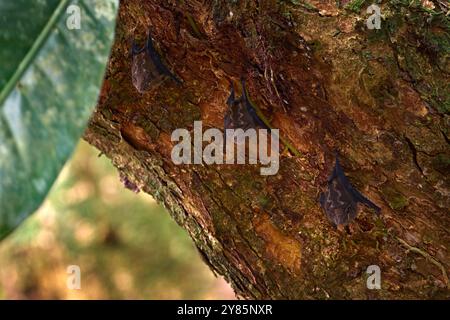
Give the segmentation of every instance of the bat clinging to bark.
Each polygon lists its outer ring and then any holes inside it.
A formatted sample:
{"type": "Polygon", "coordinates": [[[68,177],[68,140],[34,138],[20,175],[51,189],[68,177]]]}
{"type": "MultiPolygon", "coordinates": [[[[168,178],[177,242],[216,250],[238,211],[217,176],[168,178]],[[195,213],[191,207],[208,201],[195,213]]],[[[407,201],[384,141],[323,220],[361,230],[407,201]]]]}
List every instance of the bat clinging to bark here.
{"type": "Polygon", "coordinates": [[[245,82],[246,81],[242,80],[242,96],[238,99],[235,98],[235,93],[233,84],[231,84],[231,88],[230,95],[227,101],[228,108],[225,115],[224,120],[224,129],[243,129],[244,131],[251,128],[258,129],[260,128],[270,130],[270,128],[260,119],[255,110],[249,101],[245,87],[245,82]]]}
{"type": "Polygon", "coordinates": [[[140,93],[147,91],[151,85],[161,84],[165,80],[169,78],[175,80],[179,85],[182,82],[172,73],[169,70],[163,63],[158,53],[154,47],[151,36],[150,31],[149,32],[147,42],[142,48],[138,48],[135,42],[133,41],[131,52],[132,54],[132,80],[133,84],[140,93]]]}
{"type": "Polygon", "coordinates": [[[339,225],[347,225],[357,216],[357,204],[361,203],[375,210],[378,215],[380,211],[380,208],[364,196],[357,190],[353,187],[345,175],[340,165],[337,153],[336,154],[336,159],[335,166],[328,180],[327,190],[320,194],[320,203],[326,214],[329,219],[336,228],[339,225]]]}

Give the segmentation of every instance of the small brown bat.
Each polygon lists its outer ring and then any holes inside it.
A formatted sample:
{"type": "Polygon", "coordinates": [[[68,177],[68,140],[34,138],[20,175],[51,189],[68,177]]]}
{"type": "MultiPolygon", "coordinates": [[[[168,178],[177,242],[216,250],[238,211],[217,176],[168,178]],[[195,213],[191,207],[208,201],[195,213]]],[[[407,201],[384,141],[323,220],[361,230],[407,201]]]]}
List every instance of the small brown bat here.
{"type": "Polygon", "coordinates": [[[182,82],[172,73],[169,70],[163,63],[158,53],[154,48],[150,32],[149,32],[146,45],[139,49],[134,41],[133,42],[131,51],[132,57],[132,81],[138,92],[142,93],[148,90],[153,85],[157,86],[169,78],[172,79],[179,84],[182,82]]]}
{"type": "Polygon", "coordinates": [[[337,152],[335,166],[330,177],[329,177],[326,191],[320,194],[320,203],[328,218],[335,228],[339,225],[347,225],[356,218],[357,212],[357,204],[361,203],[369,207],[374,209],[378,215],[381,210],[379,207],[365,197],[357,190],[353,187],[345,175],[340,165],[337,152]]]}
{"type": "Polygon", "coordinates": [[[241,79],[242,85],[242,96],[238,99],[235,98],[235,93],[233,84],[231,83],[230,95],[227,101],[228,108],[225,115],[224,120],[224,129],[237,129],[239,128],[245,130],[252,128],[256,129],[261,128],[266,129],[270,131],[270,128],[260,119],[255,110],[251,104],[248,98],[245,87],[245,81],[241,79]]]}

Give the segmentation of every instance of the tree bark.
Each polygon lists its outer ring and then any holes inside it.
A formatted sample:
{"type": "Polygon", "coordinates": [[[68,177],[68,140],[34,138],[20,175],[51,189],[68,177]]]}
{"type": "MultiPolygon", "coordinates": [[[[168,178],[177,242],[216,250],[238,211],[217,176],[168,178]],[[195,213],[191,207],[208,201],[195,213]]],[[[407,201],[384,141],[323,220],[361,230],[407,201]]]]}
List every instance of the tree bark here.
{"type": "Polygon", "coordinates": [[[272,0],[226,1],[128,0],[121,3],[115,41],[99,102],[84,138],[110,158],[124,178],[126,186],[141,189],[162,202],[179,225],[188,231],[204,259],[215,273],[224,276],[240,297],[258,299],[372,299],[449,298],[450,239],[449,188],[450,157],[449,138],[449,28],[446,3],[437,1],[410,2],[405,0],[385,1],[380,5],[383,17],[380,30],[369,30],[366,25],[368,1],[346,3],[331,1],[272,0]],[[175,165],[171,159],[171,132],[179,127],[192,130],[194,121],[201,120],[204,128],[222,128],[230,80],[237,84],[241,76],[246,79],[249,96],[285,141],[289,141],[292,150],[281,153],[279,173],[272,176],[261,176],[257,165],[175,165]],[[379,216],[363,206],[348,230],[334,229],[320,206],[318,199],[334,166],[334,149],[339,151],[342,167],[353,185],[382,209],[379,216]],[[132,85],[130,47],[133,37],[144,43],[149,25],[156,46],[166,64],[184,83],[180,86],[170,80],[140,95],[132,85]],[[366,287],[367,269],[372,264],[381,268],[381,290],[371,290],[366,287]]]}

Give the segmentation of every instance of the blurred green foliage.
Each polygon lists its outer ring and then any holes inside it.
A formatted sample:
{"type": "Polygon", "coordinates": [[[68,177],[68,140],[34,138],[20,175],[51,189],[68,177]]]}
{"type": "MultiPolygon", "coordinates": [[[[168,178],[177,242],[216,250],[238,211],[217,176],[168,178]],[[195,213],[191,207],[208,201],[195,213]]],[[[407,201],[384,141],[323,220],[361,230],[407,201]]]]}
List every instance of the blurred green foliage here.
{"type": "Polygon", "coordinates": [[[114,37],[115,23],[119,0],[58,0],[32,1],[26,0],[0,1],[0,92],[0,239],[6,236],[41,205],[62,168],[72,153],[95,107],[114,37]],[[71,20],[79,20],[79,29],[72,29],[67,26],[71,20]],[[79,9],[79,16],[66,12],[69,8],[75,12],[79,9]]]}
{"type": "Polygon", "coordinates": [[[69,164],[64,168],[44,205],[12,234],[0,243],[0,298],[5,299],[162,299],[225,299],[234,297],[230,287],[221,279],[217,279],[201,260],[197,251],[185,231],[176,224],[165,210],[146,194],[135,194],[122,186],[117,172],[108,159],[97,156],[98,152],[82,141],[69,164]],[[65,271],[69,265],[78,265],[81,270],[81,290],[69,290],[66,284],[68,275],[65,271]]]}

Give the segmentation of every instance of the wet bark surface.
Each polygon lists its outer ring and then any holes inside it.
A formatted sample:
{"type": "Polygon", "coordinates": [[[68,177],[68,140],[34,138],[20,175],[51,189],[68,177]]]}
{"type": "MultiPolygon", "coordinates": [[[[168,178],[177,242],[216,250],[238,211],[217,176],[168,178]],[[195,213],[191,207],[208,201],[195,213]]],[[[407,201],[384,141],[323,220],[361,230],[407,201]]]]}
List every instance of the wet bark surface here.
{"type": "Polygon", "coordinates": [[[115,42],[98,106],[84,138],[111,159],[128,183],[150,194],[164,204],[174,219],[189,233],[205,261],[216,274],[224,276],[240,297],[275,299],[324,299],[449,298],[450,245],[449,182],[450,163],[449,88],[449,26],[446,8],[441,2],[411,3],[398,0],[380,4],[383,17],[380,30],[369,30],[366,25],[368,2],[337,3],[333,1],[130,1],[121,4],[115,42]],[[271,176],[261,176],[258,165],[175,165],[171,159],[173,129],[181,128],[192,130],[194,121],[201,120],[204,128],[222,128],[230,80],[237,84],[241,77],[246,78],[248,95],[273,128],[279,128],[281,137],[291,147],[281,153],[279,173],[271,176]],[[381,208],[380,216],[363,206],[347,230],[332,227],[318,201],[333,168],[335,150],[339,151],[342,168],[353,185],[381,208]],[[156,84],[144,93],[139,93],[132,84],[130,50],[132,39],[143,44],[150,27],[156,49],[166,65],[184,83],[180,85],[171,80],[156,84]],[[381,290],[368,290],[366,268],[377,264],[381,270],[381,290]]]}

